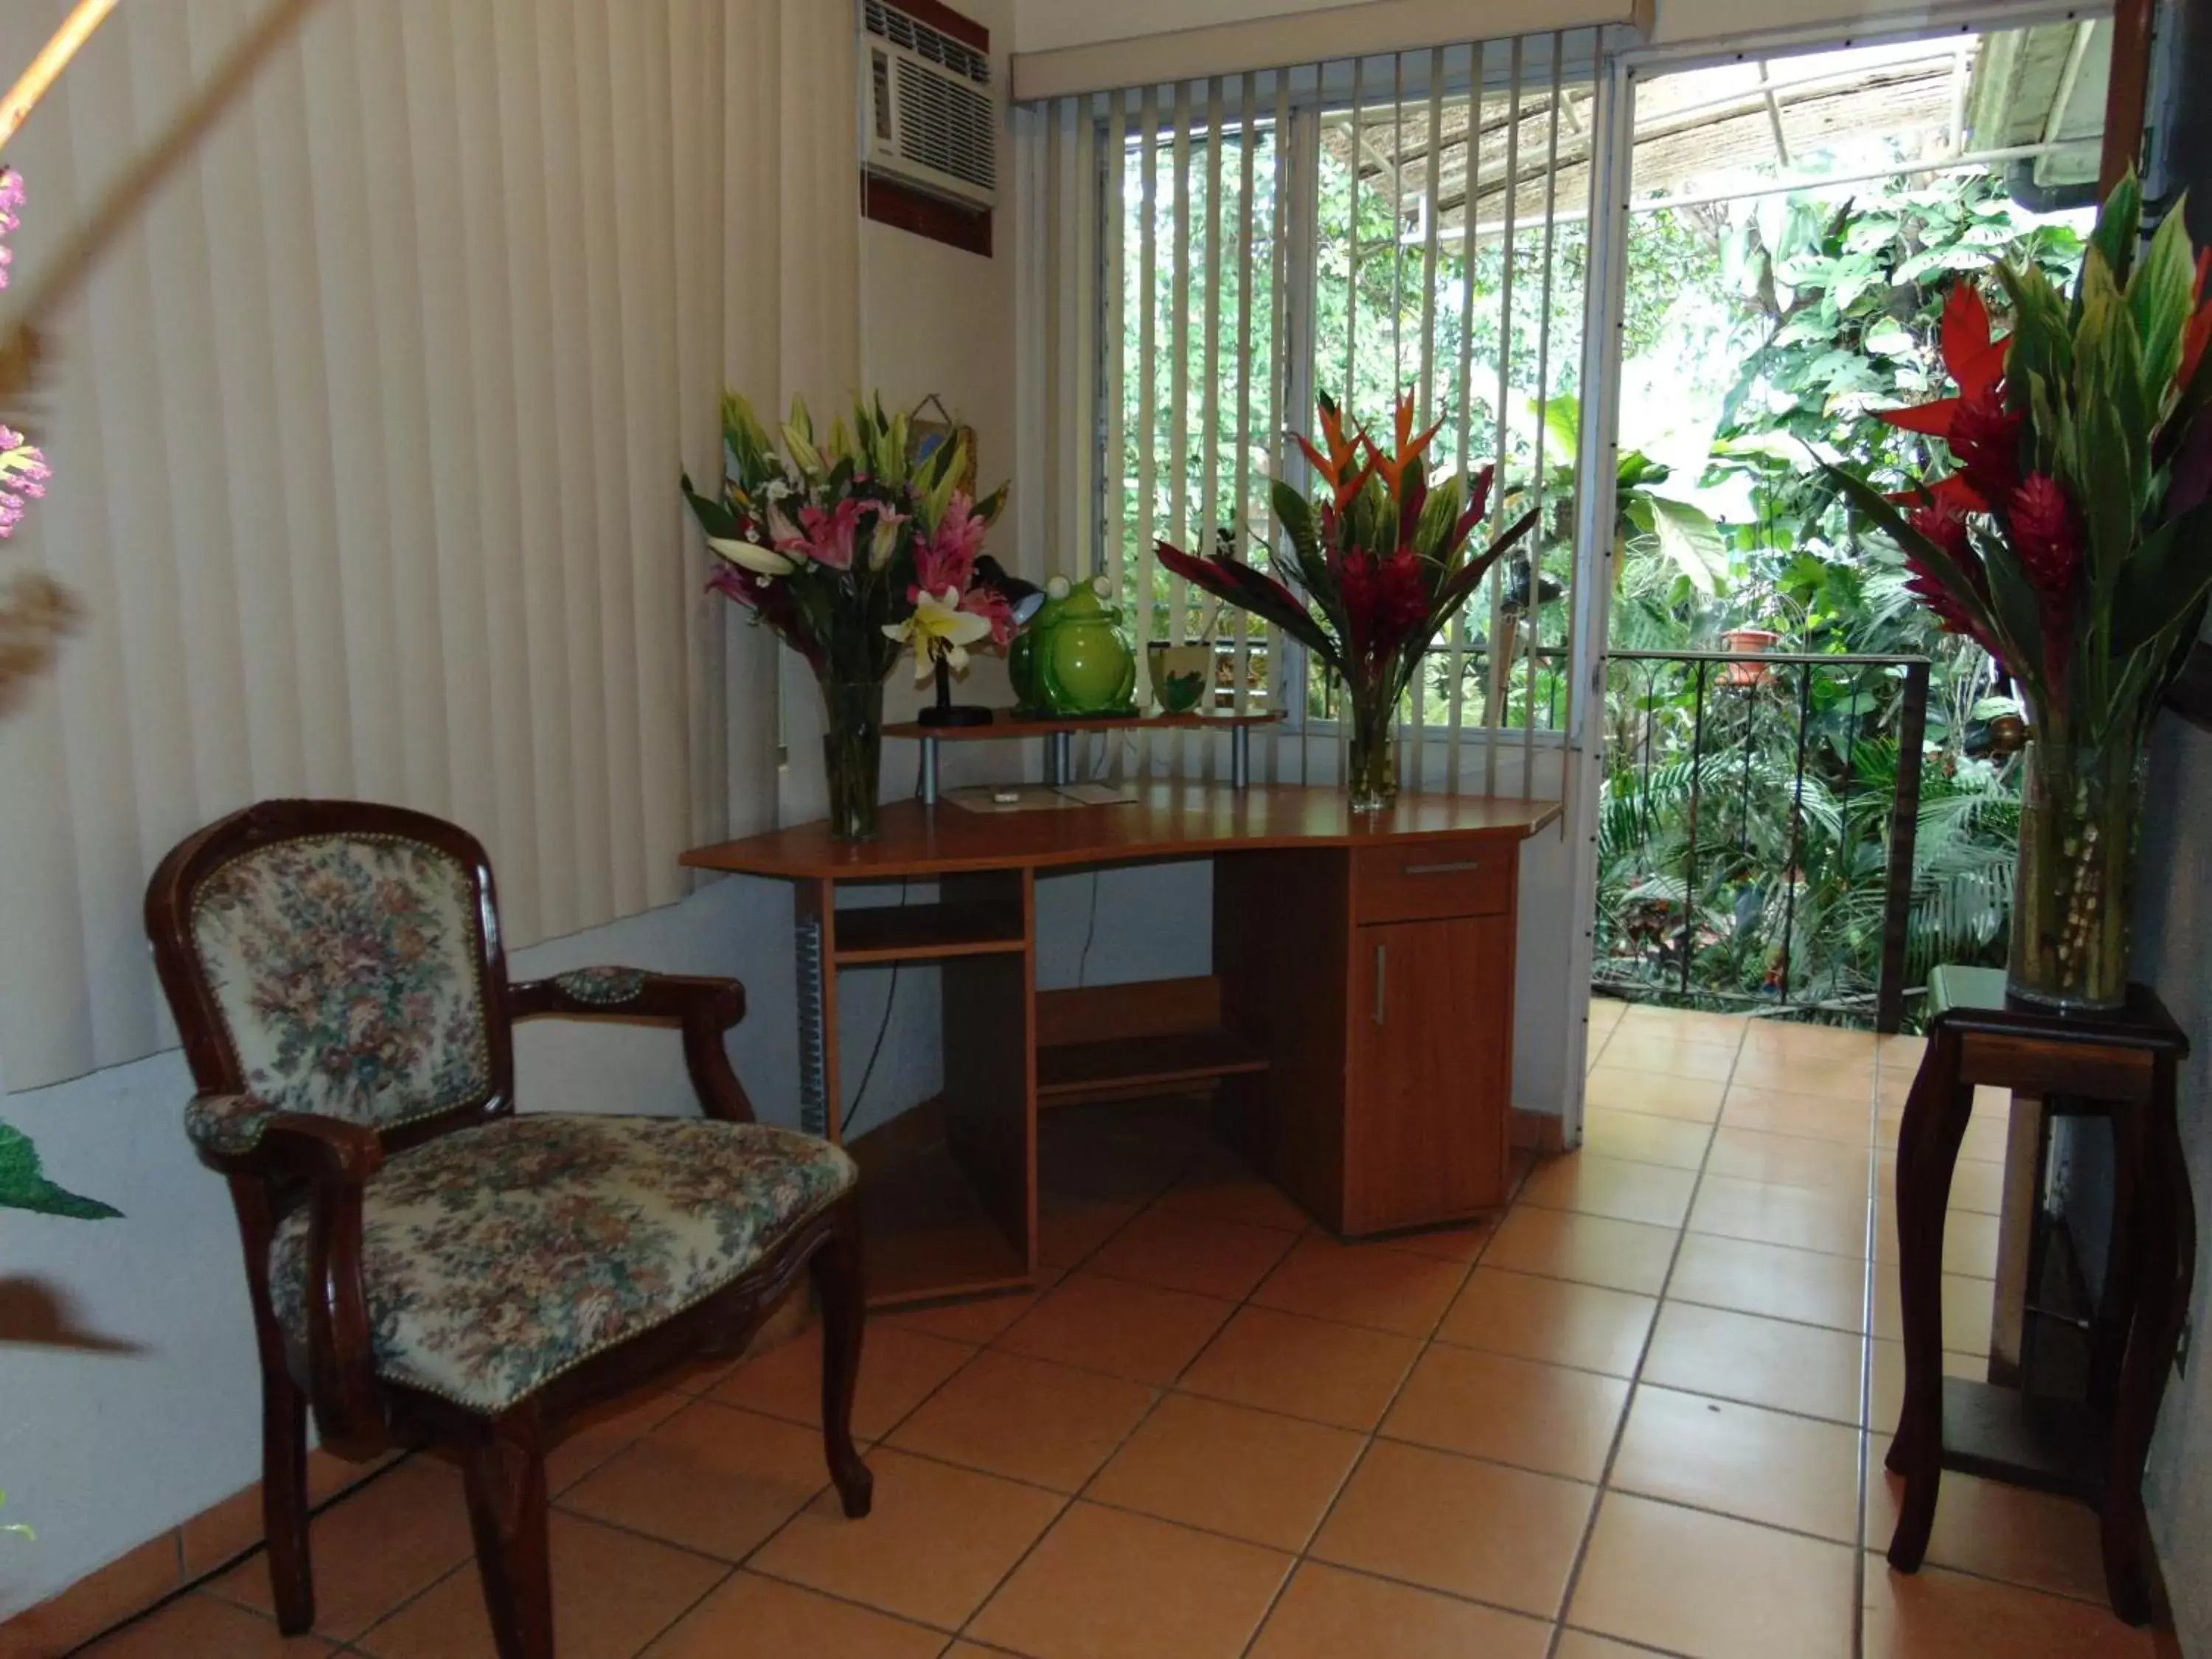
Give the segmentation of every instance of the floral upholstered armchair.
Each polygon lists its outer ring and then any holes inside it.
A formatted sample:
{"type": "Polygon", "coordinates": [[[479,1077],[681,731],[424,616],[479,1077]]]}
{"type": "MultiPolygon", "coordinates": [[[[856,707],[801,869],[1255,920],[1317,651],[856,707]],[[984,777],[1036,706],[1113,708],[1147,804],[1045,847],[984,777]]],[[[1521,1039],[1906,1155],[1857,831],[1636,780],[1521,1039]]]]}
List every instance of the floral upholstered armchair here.
{"type": "Polygon", "coordinates": [[[305,1412],[339,1449],[440,1439],[459,1442],[484,1591],[501,1659],[553,1659],[544,1459],[563,1420],[695,1352],[733,1350],[807,1267],[824,1308],[823,1422],[829,1469],[849,1516],[867,1513],[872,1482],[849,1435],[864,1307],[854,1169],[843,1152],[817,1139],[757,1124],[723,1047],[744,1005],[737,982],[598,968],[514,985],[507,978],[491,874],[480,844],[451,823],[398,809],[344,802],[277,801],[226,817],[172,851],[146,897],[149,933],[198,1086],[185,1126],[203,1159],[228,1178],[240,1225],[264,1382],[264,1510],[279,1624],[295,1633],[313,1624],[305,1482],[305,1412]],[[703,1117],[517,1115],[511,1023],[533,1016],[676,1022],[703,1117]]]}

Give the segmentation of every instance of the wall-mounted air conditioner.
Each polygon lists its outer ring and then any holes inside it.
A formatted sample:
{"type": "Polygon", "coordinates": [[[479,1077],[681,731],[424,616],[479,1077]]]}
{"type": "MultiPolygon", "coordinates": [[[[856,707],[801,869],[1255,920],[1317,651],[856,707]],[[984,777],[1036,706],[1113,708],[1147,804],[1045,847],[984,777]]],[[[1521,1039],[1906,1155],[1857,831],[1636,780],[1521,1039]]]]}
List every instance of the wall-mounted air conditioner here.
{"type": "Polygon", "coordinates": [[[863,0],[863,94],[868,115],[866,165],[870,172],[974,210],[988,210],[996,204],[998,108],[988,55],[882,0],[863,0]]]}

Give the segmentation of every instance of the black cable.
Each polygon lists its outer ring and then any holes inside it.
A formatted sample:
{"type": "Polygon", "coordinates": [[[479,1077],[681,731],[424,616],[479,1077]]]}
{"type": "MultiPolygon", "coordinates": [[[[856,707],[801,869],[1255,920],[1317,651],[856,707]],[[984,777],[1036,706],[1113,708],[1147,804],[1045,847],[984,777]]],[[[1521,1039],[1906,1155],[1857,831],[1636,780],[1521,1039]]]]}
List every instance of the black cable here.
{"type": "MultiPolygon", "coordinates": [[[[860,1116],[867,1090],[885,1040],[894,1006],[902,963],[894,962],[883,1012],[869,1057],[856,1090],[852,1108],[842,1124],[842,1138],[849,1139],[860,1116]]],[[[908,884],[902,879],[899,903],[903,907],[908,894],[908,884]]]]}
{"type": "Polygon", "coordinates": [[[1078,987],[1081,987],[1087,982],[1087,964],[1095,933],[1101,871],[1094,867],[1090,896],[1089,910],[1084,944],[1079,964],[1078,987]]]}

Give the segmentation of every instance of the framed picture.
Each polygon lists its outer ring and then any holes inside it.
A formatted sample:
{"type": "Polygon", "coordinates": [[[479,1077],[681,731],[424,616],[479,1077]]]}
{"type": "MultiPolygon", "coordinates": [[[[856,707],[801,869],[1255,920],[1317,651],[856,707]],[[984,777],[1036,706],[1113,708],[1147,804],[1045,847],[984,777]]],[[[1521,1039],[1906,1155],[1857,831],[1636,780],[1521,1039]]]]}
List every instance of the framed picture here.
{"type": "Polygon", "coordinates": [[[933,393],[917,405],[910,422],[911,443],[915,461],[927,461],[943,443],[957,441],[965,443],[965,461],[957,486],[972,500],[975,499],[979,463],[977,437],[973,427],[953,417],[939,397],[933,393]]]}

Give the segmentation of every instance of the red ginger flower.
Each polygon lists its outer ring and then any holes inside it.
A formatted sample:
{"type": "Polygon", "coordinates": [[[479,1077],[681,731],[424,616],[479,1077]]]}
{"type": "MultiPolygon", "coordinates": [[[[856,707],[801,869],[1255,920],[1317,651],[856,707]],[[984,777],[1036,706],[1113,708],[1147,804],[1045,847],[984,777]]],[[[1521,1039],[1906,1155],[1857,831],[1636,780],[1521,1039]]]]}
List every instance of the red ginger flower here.
{"type": "Polygon", "coordinates": [[[2027,477],[2012,497],[2010,518],[2012,542],[2023,570],[2039,598],[2046,675],[2054,691],[2063,689],[2072,647],[2072,627],[2075,590],[2083,562],[2083,532],[2079,515],[2063,488],[2050,476],[2039,473],[2027,477]]]}
{"type": "Polygon", "coordinates": [[[2020,484],[2019,449],[2025,416],[2005,410],[2002,386],[1993,386],[1960,400],[1951,422],[1947,441],[1968,482],[1984,501],[1993,503],[2008,501],[2020,484]]]}
{"type": "MultiPolygon", "coordinates": [[[[1971,543],[1965,521],[1953,506],[1937,501],[1918,508],[1908,516],[1912,527],[1941,548],[1978,594],[1987,597],[1986,573],[1971,543]]],[[[1906,585],[1936,617],[1945,631],[1972,639],[1993,655],[1997,655],[1994,642],[1986,638],[1958,595],[1920,556],[1908,549],[1905,553],[1911,575],[1906,585]]]]}

